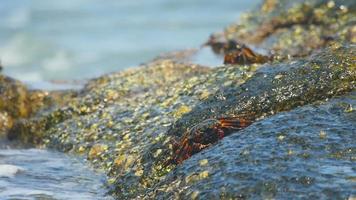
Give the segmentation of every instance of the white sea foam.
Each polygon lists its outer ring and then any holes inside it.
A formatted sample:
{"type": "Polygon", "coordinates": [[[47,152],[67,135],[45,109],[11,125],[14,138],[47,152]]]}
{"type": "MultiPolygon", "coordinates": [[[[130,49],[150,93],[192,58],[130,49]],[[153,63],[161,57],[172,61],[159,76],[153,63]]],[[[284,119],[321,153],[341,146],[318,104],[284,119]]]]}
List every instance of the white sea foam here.
{"type": "Polygon", "coordinates": [[[0,177],[6,177],[11,178],[15,176],[17,174],[22,171],[25,171],[24,168],[14,165],[4,164],[0,164],[0,177]]]}
{"type": "Polygon", "coordinates": [[[15,187],[14,188],[10,188],[4,191],[0,192],[0,196],[5,197],[12,197],[17,196],[21,197],[28,196],[41,195],[52,196],[54,195],[53,192],[46,191],[44,190],[29,189],[25,188],[15,187]]]}

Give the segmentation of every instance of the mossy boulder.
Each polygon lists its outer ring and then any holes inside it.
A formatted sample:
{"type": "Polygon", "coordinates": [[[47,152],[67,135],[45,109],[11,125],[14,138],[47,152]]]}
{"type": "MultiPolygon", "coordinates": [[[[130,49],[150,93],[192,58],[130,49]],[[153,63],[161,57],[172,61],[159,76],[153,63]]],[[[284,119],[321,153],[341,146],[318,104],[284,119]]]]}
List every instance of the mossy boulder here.
{"type": "Polygon", "coordinates": [[[294,1],[286,0],[265,0],[260,7],[244,15],[239,22],[228,26],[224,31],[213,34],[208,43],[212,46],[215,52],[220,53],[225,52],[221,44],[229,40],[235,41],[256,47],[256,48],[283,58],[288,57],[300,57],[310,55],[314,50],[326,47],[331,43],[337,41],[352,43],[356,43],[356,29],[355,25],[356,7],[355,1],[343,0],[298,0],[294,1]]]}
{"type": "Polygon", "coordinates": [[[290,198],[313,199],[347,199],[355,196],[355,177],[356,148],[355,144],[356,138],[356,93],[354,92],[347,96],[313,104],[308,106],[300,107],[288,112],[282,112],[269,118],[263,119],[243,130],[225,138],[213,147],[195,155],[174,170],[149,193],[144,198],[165,199],[286,199],[290,198]]]}
{"type": "Polygon", "coordinates": [[[31,107],[28,106],[30,101],[28,91],[26,87],[21,83],[13,79],[0,74],[0,135],[3,135],[7,130],[13,126],[15,119],[20,118],[28,117],[31,112],[31,107]]]}
{"type": "MultiPolygon", "coordinates": [[[[62,106],[53,109],[49,112],[42,112],[29,119],[18,121],[10,134],[25,141],[84,155],[95,165],[104,169],[108,174],[115,193],[119,198],[131,198],[142,196],[156,187],[169,175],[176,169],[176,165],[167,163],[173,154],[172,147],[172,138],[178,138],[190,127],[206,119],[212,118],[241,115],[248,116],[257,121],[283,111],[288,111],[301,106],[347,93],[355,89],[356,72],[355,63],[355,46],[338,44],[323,50],[307,58],[285,63],[245,66],[227,66],[209,69],[199,66],[172,62],[165,60],[158,61],[139,68],[116,74],[108,75],[92,81],[75,97],[62,106]]],[[[202,177],[207,176],[203,172],[202,177]]]]}

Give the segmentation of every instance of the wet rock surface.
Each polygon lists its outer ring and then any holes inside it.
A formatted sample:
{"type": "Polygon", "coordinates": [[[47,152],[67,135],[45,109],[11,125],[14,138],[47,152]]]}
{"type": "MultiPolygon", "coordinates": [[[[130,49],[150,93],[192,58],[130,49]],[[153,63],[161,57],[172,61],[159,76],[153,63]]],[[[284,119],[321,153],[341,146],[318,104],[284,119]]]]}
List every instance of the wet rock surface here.
{"type": "Polygon", "coordinates": [[[259,49],[276,55],[276,58],[295,57],[299,57],[308,55],[316,49],[322,48],[334,41],[346,41],[356,43],[355,29],[356,25],[355,17],[356,4],[354,1],[342,0],[331,1],[321,0],[298,0],[294,1],[286,0],[265,0],[263,4],[258,8],[242,17],[238,23],[230,25],[222,32],[213,34],[208,43],[216,53],[223,53],[229,50],[229,41],[234,41],[254,46],[259,49]]]}
{"type": "Polygon", "coordinates": [[[273,114],[280,111],[289,110],[294,107],[307,104],[317,100],[322,100],[340,93],[344,93],[353,90],[355,86],[356,75],[355,70],[355,45],[341,47],[336,45],[319,53],[315,54],[306,59],[297,60],[287,63],[271,65],[266,65],[247,81],[238,87],[223,87],[214,95],[210,97],[180,119],[172,126],[170,132],[175,135],[183,133],[185,129],[197,123],[203,119],[228,117],[229,116],[241,116],[250,119],[255,119],[273,114]]]}
{"type": "Polygon", "coordinates": [[[29,109],[25,106],[28,102],[27,91],[26,87],[19,82],[0,74],[0,131],[0,135],[3,135],[8,129],[12,127],[15,119],[21,117],[27,117],[29,113],[29,109]]]}
{"type": "MultiPolygon", "coordinates": [[[[355,89],[356,71],[354,64],[355,45],[337,45],[324,50],[306,59],[275,65],[228,66],[211,69],[193,65],[181,64],[165,60],[156,62],[134,70],[100,78],[89,83],[79,96],[73,99],[67,104],[51,112],[44,112],[28,120],[19,120],[9,134],[27,142],[35,143],[62,150],[86,155],[89,161],[107,171],[115,194],[120,198],[128,198],[143,197],[163,182],[166,175],[172,175],[177,166],[169,161],[174,155],[172,148],[172,140],[181,138],[187,129],[201,122],[205,119],[240,115],[257,121],[279,112],[291,110],[296,107],[327,99],[334,96],[345,94],[355,89]],[[151,77],[151,79],[142,79],[138,77],[151,77]],[[169,74],[169,79],[163,79],[169,74]]],[[[204,150],[196,155],[210,155],[204,150]]],[[[215,166],[216,170],[223,170],[224,166],[215,166]]],[[[206,187],[202,192],[209,193],[210,189],[206,187]]],[[[213,192],[208,195],[217,195],[213,192]]]]}
{"type": "Polygon", "coordinates": [[[355,125],[356,49],[352,35],[355,14],[353,1],[279,1],[266,0],[260,9],[265,17],[259,17],[253,13],[238,25],[232,25],[221,35],[215,35],[210,44],[218,52],[225,51],[217,41],[231,40],[255,45],[260,48],[272,50],[282,58],[263,64],[251,64],[243,63],[212,68],[189,63],[186,58],[192,54],[182,52],[164,56],[137,68],[107,75],[89,81],[83,89],[77,92],[54,92],[30,91],[15,81],[9,81],[17,87],[2,86],[0,98],[0,112],[11,113],[11,125],[7,125],[8,138],[82,155],[91,163],[107,172],[111,189],[118,199],[141,198],[225,198],[286,198],[293,196],[304,198],[346,198],[354,196],[355,182],[355,125]],[[227,117],[238,117],[255,122],[247,128],[211,143],[206,149],[189,156],[181,165],[170,161],[175,157],[174,144],[184,138],[185,132],[207,120],[227,117]],[[286,34],[291,36],[292,43],[286,42],[286,34]],[[12,99],[7,94],[15,95],[12,99]]]}
{"type": "Polygon", "coordinates": [[[199,197],[203,199],[237,199],[273,198],[278,199],[298,198],[315,199],[346,199],[351,196],[355,196],[356,160],[356,114],[354,110],[356,106],[356,92],[341,98],[337,98],[324,102],[297,108],[289,112],[282,112],[269,118],[264,119],[257,122],[245,129],[225,138],[214,146],[190,158],[171,173],[154,190],[148,198],[154,197],[159,199],[176,198],[186,199],[199,197]]]}

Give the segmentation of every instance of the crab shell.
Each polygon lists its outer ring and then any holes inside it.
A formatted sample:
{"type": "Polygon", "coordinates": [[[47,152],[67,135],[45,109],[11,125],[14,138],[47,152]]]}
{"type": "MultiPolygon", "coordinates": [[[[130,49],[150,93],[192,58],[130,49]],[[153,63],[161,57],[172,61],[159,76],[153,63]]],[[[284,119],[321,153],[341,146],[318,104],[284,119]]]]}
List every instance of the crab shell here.
{"type": "Polygon", "coordinates": [[[237,49],[227,53],[224,57],[224,64],[249,64],[258,63],[260,64],[268,62],[268,61],[272,59],[267,56],[264,56],[256,53],[251,50],[251,49],[244,45],[240,46],[242,47],[237,48],[237,49]]]}
{"type": "Polygon", "coordinates": [[[203,149],[208,147],[224,137],[232,133],[242,129],[250,125],[252,122],[248,120],[233,117],[231,118],[208,119],[196,125],[189,129],[183,136],[180,142],[174,142],[173,149],[175,154],[172,162],[175,164],[179,164],[193,155],[199,152],[203,149]]]}

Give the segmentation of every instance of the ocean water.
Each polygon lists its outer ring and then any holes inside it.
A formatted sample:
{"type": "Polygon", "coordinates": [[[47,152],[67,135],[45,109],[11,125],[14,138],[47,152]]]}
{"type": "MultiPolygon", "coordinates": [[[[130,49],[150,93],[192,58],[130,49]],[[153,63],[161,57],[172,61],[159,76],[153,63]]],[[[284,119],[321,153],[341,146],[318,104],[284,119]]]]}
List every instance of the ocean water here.
{"type": "Polygon", "coordinates": [[[85,163],[78,158],[61,153],[47,150],[35,149],[0,149],[0,199],[10,199],[33,200],[43,199],[50,200],[77,200],[81,199],[92,200],[100,199],[107,200],[113,199],[106,195],[107,191],[104,182],[104,175],[96,172],[92,169],[85,165],[85,163]]]}
{"type": "Polygon", "coordinates": [[[141,64],[165,52],[198,47],[207,40],[210,34],[219,30],[238,19],[241,13],[250,9],[257,5],[262,0],[177,0],[173,1],[161,0],[67,0],[56,1],[34,0],[0,0],[0,60],[5,68],[3,73],[28,83],[35,83],[52,80],[74,80],[90,78],[141,64]]]}

